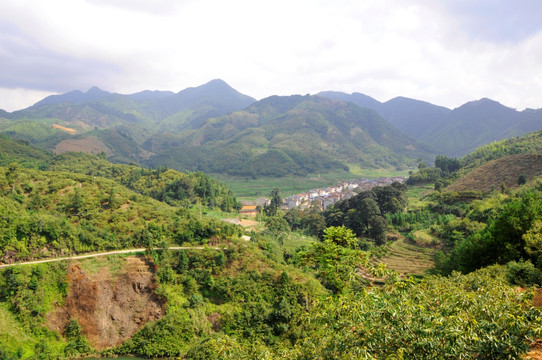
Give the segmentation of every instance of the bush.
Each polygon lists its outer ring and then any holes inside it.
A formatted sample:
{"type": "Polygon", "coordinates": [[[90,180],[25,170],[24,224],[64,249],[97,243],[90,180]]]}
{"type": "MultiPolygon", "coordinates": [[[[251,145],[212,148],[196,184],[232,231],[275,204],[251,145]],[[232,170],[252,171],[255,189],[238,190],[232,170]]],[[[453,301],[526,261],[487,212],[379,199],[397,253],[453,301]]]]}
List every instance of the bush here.
{"type": "Polygon", "coordinates": [[[536,269],[534,265],[529,261],[519,261],[521,262],[512,261],[507,264],[506,279],[512,284],[517,285],[523,287],[542,284],[542,274],[540,270],[536,269]]]}

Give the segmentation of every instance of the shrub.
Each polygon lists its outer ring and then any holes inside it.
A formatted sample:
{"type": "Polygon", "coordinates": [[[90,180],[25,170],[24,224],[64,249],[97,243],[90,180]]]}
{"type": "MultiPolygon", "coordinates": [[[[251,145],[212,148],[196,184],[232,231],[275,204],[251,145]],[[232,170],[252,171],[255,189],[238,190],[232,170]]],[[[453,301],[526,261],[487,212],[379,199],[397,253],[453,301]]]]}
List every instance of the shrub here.
{"type": "Polygon", "coordinates": [[[518,285],[522,287],[542,284],[542,274],[540,270],[536,269],[534,265],[529,261],[512,261],[507,264],[506,278],[511,284],[518,285]]]}

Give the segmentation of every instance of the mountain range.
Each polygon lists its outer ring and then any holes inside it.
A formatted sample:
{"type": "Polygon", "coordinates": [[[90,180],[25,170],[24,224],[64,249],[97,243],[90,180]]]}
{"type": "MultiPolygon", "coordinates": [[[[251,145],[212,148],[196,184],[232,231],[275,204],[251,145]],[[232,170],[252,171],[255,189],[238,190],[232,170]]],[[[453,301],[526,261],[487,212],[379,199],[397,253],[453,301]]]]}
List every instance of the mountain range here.
{"type": "Polygon", "coordinates": [[[383,103],[366,95],[358,93],[346,94],[347,93],[326,91],[318,94],[332,99],[350,102],[374,110],[396,127],[401,131],[415,139],[431,146],[440,153],[450,156],[463,156],[480,146],[492,142],[516,136],[520,136],[530,132],[542,129],[542,109],[535,110],[529,109],[520,112],[487,98],[469,102],[453,110],[422,101],[403,97],[397,97],[383,103]]]}
{"type": "Polygon", "coordinates": [[[177,93],[166,91],[144,91],[127,95],[115,94],[93,87],[86,92],[76,91],[46,97],[29,108],[9,113],[0,111],[0,133],[29,142],[54,152],[77,151],[105,154],[111,161],[157,167],[165,165],[178,170],[196,170],[246,176],[264,176],[323,172],[353,165],[365,168],[395,167],[402,168],[414,166],[419,157],[431,161],[437,153],[460,157],[481,145],[522,134],[542,128],[542,110],[529,109],[519,112],[488,99],[470,102],[453,110],[414,99],[398,97],[383,103],[361,93],[322,92],[312,96],[272,96],[259,101],[237,91],[218,78],[198,87],[188,88],[177,93]]]}

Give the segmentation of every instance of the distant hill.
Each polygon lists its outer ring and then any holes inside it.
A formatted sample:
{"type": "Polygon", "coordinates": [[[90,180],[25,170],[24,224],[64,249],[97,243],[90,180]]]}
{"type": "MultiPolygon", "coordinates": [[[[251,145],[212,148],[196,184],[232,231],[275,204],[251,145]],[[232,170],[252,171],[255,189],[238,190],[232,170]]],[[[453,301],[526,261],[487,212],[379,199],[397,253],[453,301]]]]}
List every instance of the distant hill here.
{"type": "Polygon", "coordinates": [[[59,95],[52,95],[47,97],[33,105],[32,107],[39,107],[43,105],[53,105],[67,103],[74,104],[93,101],[101,99],[111,94],[96,87],[92,87],[85,93],[78,90],[71,91],[67,93],[59,95]]]}
{"type": "MultiPolygon", "coordinates": [[[[385,121],[374,111],[340,101],[334,101],[322,97],[293,95],[284,97],[274,96],[256,102],[247,109],[209,120],[199,128],[184,132],[175,138],[168,138],[177,145],[169,148],[150,158],[148,163],[153,166],[164,164],[175,169],[187,169],[247,176],[279,176],[289,174],[302,174],[344,168],[350,163],[367,168],[412,166],[418,157],[431,157],[431,150],[406,136],[385,121]]],[[[163,139],[157,136],[144,143],[144,147],[150,151],[162,150],[163,139]]]]}
{"type": "Polygon", "coordinates": [[[318,94],[333,99],[351,102],[358,105],[372,109],[378,113],[393,125],[406,134],[416,139],[424,139],[430,129],[437,127],[443,119],[451,110],[447,108],[431,104],[427,102],[417,100],[404,97],[397,97],[383,103],[369,96],[359,93],[345,94],[347,93],[326,91],[318,94]]]}
{"type": "Polygon", "coordinates": [[[224,115],[230,112],[244,109],[256,100],[240,93],[221,80],[213,80],[206,84],[175,93],[164,91],[144,91],[129,95],[113,94],[94,87],[86,92],[74,91],[61,95],[49,96],[27,109],[4,114],[5,121],[0,122],[0,132],[15,138],[23,139],[39,146],[56,152],[69,151],[80,151],[92,153],[105,152],[111,160],[125,163],[136,162],[149,158],[150,154],[140,146],[153,134],[176,133],[186,128],[197,128],[210,118],[224,115]],[[67,134],[66,129],[73,130],[67,134]]]}
{"type": "Polygon", "coordinates": [[[375,99],[367,95],[357,92],[351,94],[347,94],[342,92],[332,91],[323,91],[316,94],[319,96],[326,97],[331,99],[344,101],[347,102],[351,102],[360,106],[369,108],[374,110],[380,113],[382,110],[382,103],[375,99]]]}
{"type": "Polygon", "coordinates": [[[402,97],[398,97],[382,103],[366,95],[357,93],[349,94],[337,92],[321,92],[321,96],[351,102],[374,110],[404,133],[423,143],[430,145],[439,152],[451,156],[463,156],[477,148],[490,142],[523,135],[530,132],[542,129],[542,109],[537,110],[529,109],[520,112],[489,99],[483,99],[467,103],[453,110],[421,101],[402,97]]]}
{"type": "Polygon", "coordinates": [[[233,111],[242,109],[253,103],[255,99],[240,93],[221,80],[213,80],[206,84],[196,87],[183,90],[178,93],[159,91],[145,91],[129,95],[114,94],[99,89],[95,87],[84,93],[80,91],[72,91],[62,95],[49,96],[27,109],[14,112],[9,117],[15,120],[32,119],[59,119],[73,126],[83,129],[90,129],[96,127],[105,129],[121,125],[132,125],[144,126],[151,129],[160,127],[164,130],[177,130],[188,122],[187,126],[209,118],[223,115],[233,111]]]}
{"type": "Polygon", "coordinates": [[[487,99],[481,99],[481,100],[469,102],[449,112],[440,126],[433,127],[432,131],[425,135],[423,140],[430,144],[434,145],[438,144],[438,149],[451,156],[459,156],[467,154],[482,145],[505,138],[508,131],[519,123],[519,113],[515,110],[504,106],[497,102],[487,99]]]}

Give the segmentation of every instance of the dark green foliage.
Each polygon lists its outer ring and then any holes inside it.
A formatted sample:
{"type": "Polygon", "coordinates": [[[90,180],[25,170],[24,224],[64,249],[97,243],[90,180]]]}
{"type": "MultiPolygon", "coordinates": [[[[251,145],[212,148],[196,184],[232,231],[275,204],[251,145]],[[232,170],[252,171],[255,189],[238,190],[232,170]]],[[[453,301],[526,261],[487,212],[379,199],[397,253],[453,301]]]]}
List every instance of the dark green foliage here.
{"type": "Polygon", "coordinates": [[[434,182],[442,177],[442,170],[439,168],[433,168],[427,167],[418,170],[417,172],[410,174],[410,175],[406,182],[409,185],[421,184],[430,183],[434,182]]]}
{"type": "Polygon", "coordinates": [[[193,340],[195,336],[193,321],[186,311],[177,310],[170,312],[165,316],[156,322],[146,324],[144,328],[137,333],[129,340],[122,345],[118,350],[119,354],[131,353],[151,357],[156,357],[177,356],[182,353],[186,343],[193,340]]]}
{"type": "MultiPolygon", "coordinates": [[[[448,244],[452,248],[445,258],[439,259],[439,267],[443,269],[456,269],[467,272],[496,263],[505,264],[509,262],[529,259],[538,264],[537,231],[537,225],[542,218],[542,193],[537,190],[529,189],[496,203],[496,208],[484,215],[477,211],[469,213],[470,220],[479,220],[487,222],[487,227],[476,226],[467,231],[459,229],[447,232],[448,244]]],[[[474,221],[470,223],[464,221],[464,224],[474,224],[474,221]]]]}
{"type": "Polygon", "coordinates": [[[264,211],[267,215],[272,217],[277,215],[277,211],[279,210],[282,205],[283,201],[280,195],[280,190],[276,188],[277,189],[273,189],[269,195],[270,197],[270,203],[264,206],[264,211]]]}
{"type": "Polygon", "coordinates": [[[369,224],[370,231],[369,233],[371,237],[375,240],[376,245],[384,245],[387,239],[386,236],[386,232],[388,229],[388,225],[387,220],[380,216],[375,216],[370,219],[369,224]]]}
{"type": "Polygon", "coordinates": [[[286,232],[290,230],[290,228],[287,221],[283,218],[278,216],[271,216],[266,219],[266,227],[268,231],[274,234],[278,234],[282,232],[286,232]]]}
{"type": "Polygon", "coordinates": [[[326,220],[321,211],[317,207],[312,207],[307,210],[302,210],[297,207],[292,209],[291,209],[284,215],[284,219],[289,223],[291,230],[305,233],[305,234],[322,239],[323,237],[323,232],[326,227],[326,220]]]}
{"type": "Polygon", "coordinates": [[[378,245],[382,245],[386,243],[386,233],[388,226],[386,217],[390,214],[401,214],[406,206],[406,196],[405,198],[406,185],[398,183],[394,183],[390,186],[380,187],[375,187],[371,190],[362,192],[352,198],[335,203],[332,207],[324,212],[327,226],[339,226],[343,225],[354,231],[359,236],[365,235],[373,238],[378,245]]]}
{"type": "Polygon", "coordinates": [[[542,285],[542,272],[533,265],[530,261],[525,261],[521,260],[518,262],[512,261],[507,264],[506,275],[507,280],[512,284],[517,285],[523,287],[537,285],[542,285]]]}
{"type": "Polygon", "coordinates": [[[523,173],[519,175],[518,180],[518,185],[523,185],[527,183],[527,175],[523,173]]]}

